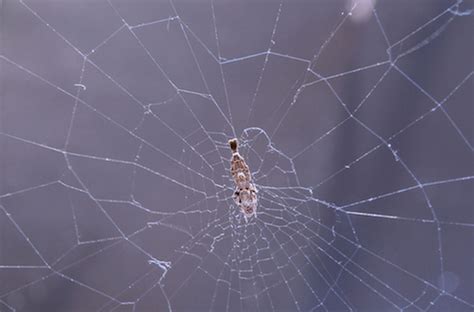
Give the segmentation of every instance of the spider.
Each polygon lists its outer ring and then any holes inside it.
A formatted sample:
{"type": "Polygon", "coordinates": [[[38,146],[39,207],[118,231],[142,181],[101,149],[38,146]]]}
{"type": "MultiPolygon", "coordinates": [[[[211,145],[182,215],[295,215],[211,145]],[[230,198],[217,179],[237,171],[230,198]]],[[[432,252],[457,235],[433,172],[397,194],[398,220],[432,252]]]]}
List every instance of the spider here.
{"type": "Polygon", "coordinates": [[[252,216],[256,215],[257,201],[258,203],[257,194],[257,190],[255,186],[252,182],[252,177],[249,168],[244,159],[238,152],[238,140],[235,138],[228,141],[232,152],[231,165],[231,174],[234,180],[235,186],[235,191],[233,195],[234,202],[239,206],[244,216],[247,222],[252,216]]]}

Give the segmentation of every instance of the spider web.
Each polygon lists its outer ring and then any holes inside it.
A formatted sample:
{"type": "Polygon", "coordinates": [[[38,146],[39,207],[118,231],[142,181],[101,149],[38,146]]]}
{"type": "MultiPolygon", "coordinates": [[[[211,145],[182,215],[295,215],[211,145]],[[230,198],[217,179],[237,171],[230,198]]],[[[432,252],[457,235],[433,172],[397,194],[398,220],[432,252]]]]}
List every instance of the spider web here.
{"type": "Polygon", "coordinates": [[[456,1],[359,1],[252,1],[105,1],[2,1],[0,164],[0,311],[474,311],[472,182],[473,178],[472,78],[473,74],[472,2],[456,1]],[[247,223],[231,198],[234,186],[229,174],[230,151],[226,140],[237,136],[259,192],[257,215],[247,223]]]}

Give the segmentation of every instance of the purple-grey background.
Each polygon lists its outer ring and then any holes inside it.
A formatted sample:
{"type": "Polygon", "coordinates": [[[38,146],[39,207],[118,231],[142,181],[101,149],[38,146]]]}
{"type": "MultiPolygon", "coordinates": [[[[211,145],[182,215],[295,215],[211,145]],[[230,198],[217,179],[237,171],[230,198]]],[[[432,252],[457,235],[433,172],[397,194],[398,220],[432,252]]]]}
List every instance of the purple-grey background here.
{"type": "Polygon", "coordinates": [[[473,1],[358,1],[295,1],[69,0],[2,0],[0,10],[0,311],[474,311],[473,116],[473,1]],[[234,185],[228,173],[230,153],[226,141],[238,137],[260,193],[257,217],[245,222],[231,198],[234,185]]]}

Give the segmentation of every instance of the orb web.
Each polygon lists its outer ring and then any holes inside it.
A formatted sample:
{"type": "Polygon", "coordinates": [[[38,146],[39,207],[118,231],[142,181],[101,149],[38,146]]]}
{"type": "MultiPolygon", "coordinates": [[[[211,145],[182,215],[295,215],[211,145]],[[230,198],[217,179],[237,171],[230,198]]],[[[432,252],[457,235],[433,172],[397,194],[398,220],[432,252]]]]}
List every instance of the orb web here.
{"type": "Polygon", "coordinates": [[[472,3],[467,1],[398,2],[378,1],[258,1],[254,2],[202,1],[197,5],[187,1],[17,1],[2,1],[0,137],[0,306],[2,311],[153,311],[470,311],[474,309],[472,265],[474,221],[472,211],[473,156],[472,99],[472,3]],[[240,151],[248,164],[258,192],[258,213],[247,222],[233,200],[234,185],[230,172],[228,139],[237,137],[240,151]]]}

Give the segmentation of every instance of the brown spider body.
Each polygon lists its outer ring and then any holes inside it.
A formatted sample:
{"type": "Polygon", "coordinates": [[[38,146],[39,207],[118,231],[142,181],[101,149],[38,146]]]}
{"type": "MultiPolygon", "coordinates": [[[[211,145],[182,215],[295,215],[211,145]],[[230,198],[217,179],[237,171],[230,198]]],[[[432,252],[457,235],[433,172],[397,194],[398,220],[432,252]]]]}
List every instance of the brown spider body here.
{"type": "Polygon", "coordinates": [[[258,201],[257,198],[257,190],[255,186],[252,182],[252,176],[248,166],[242,156],[238,152],[238,143],[237,139],[233,139],[228,142],[232,151],[231,166],[231,172],[236,188],[233,197],[234,201],[241,209],[246,220],[255,215],[258,201]]]}

